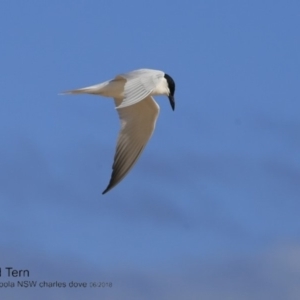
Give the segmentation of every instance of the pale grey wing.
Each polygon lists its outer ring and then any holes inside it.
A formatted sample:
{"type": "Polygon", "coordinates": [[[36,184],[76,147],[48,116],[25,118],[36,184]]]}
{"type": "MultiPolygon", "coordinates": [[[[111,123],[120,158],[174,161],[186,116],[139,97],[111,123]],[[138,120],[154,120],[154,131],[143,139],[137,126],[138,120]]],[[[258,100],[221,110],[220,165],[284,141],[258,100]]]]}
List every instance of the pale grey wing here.
{"type": "MultiPolygon", "coordinates": [[[[122,180],[134,165],[144,149],[154,130],[159,111],[159,107],[152,97],[150,96],[145,99],[131,106],[116,110],[118,111],[121,123],[121,129],[119,133],[114,162],[112,168],[113,169],[110,181],[107,187],[102,193],[105,194],[122,180]]],[[[116,105],[118,105],[121,100],[115,99],[116,105]]]]}
{"type": "Polygon", "coordinates": [[[139,77],[146,76],[159,75],[164,76],[164,72],[158,70],[148,69],[139,69],[137,70],[136,70],[121,74],[116,77],[118,77],[119,76],[128,79],[133,79],[139,77]]]}
{"type": "Polygon", "coordinates": [[[142,69],[119,75],[115,79],[125,78],[126,82],[124,88],[124,97],[122,103],[116,108],[123,108],[135,104],[149,96],[158,84],[161,78],[163,78],[164,74],[162,71],[153,70],[147,69],[142,69]]]}

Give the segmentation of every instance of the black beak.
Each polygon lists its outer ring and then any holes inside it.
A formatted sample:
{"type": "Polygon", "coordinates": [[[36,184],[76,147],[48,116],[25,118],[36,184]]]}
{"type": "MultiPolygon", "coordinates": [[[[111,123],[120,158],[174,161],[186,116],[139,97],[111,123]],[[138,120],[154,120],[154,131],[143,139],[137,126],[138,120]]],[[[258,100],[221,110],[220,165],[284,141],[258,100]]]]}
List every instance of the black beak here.
{"type": "Polygon", "coordinates": [[[173,112],[175,109],[175,101],[174,96],[170,95],[169,94],[169,98],[168,96],[170,103],[170,104],[172,108],[173,112]]]}

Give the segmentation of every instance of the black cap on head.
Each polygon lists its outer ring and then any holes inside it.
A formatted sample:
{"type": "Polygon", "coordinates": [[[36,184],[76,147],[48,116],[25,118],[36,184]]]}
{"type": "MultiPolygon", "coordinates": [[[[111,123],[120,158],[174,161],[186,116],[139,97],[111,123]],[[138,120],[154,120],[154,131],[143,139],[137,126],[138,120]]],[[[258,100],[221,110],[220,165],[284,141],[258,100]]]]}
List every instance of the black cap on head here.
{"type": "Polygon", "coordinates": [[[170,103],[173,110],[175,109],[175,101],[174,97],[175,91],[175,83],[171,76],[170,76],[167,74],[164,75],[164,76],[167,81],[169,88],[170,91],[169,98],[170,103]]]}

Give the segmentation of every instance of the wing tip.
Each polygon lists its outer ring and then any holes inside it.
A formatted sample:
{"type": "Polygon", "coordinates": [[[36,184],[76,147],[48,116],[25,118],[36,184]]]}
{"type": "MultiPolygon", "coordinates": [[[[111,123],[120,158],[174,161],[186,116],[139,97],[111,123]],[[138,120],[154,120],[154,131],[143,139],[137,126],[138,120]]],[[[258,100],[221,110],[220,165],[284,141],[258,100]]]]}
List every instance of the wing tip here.
{"type": "Polygon", "coordinates": [[[108,186],[102,193],[102,195],[106,194],[109,190],[108,186]]]}
{"type": "Polygon", "coordinates": [[[103,190],[102,195],[106,194],[106,193],[112,189],[112,188],[116,185],[112,183],[112,181],[111,179],[108,185],[104,191],[103,190]]]}

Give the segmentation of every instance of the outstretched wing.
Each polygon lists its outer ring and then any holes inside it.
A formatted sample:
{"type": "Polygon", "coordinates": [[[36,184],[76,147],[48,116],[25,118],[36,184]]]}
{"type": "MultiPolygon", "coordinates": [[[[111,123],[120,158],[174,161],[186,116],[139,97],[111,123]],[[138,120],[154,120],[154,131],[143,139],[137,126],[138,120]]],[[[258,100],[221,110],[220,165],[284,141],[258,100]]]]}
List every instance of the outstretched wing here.
{"type": "Polygon", "coordinates": [[[124,97],[122,103],[116,108],[118,109],[126,107],[137,103],[149,96],[156,87],[160,80],[165,74],[161,71],[154,70],[148,69],[142,69],[134,71],[128,73],[117,75],[116,79],[126,78],[126,82],[124,88],[124,97]]]}
{"type": "MultiPolygon", "coordinates": [[[[116,111],[118,111],[121,123],[121,129],[119,133],[114,161],[112,168],[113,169],[110,181],[107,187],[102,193],[105,194],[122,180],[134,165],[143,151],[154,130],[159,111],[159,107],[152,97],[150,95],[141,101],[133,105],[121,108],[116,111]]],[[[115,99],[116,106],[119,105],[122,100],[118,99],[115,99]]]]}

